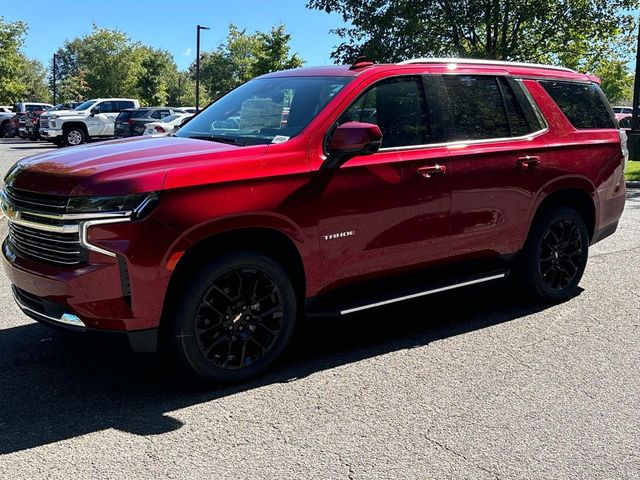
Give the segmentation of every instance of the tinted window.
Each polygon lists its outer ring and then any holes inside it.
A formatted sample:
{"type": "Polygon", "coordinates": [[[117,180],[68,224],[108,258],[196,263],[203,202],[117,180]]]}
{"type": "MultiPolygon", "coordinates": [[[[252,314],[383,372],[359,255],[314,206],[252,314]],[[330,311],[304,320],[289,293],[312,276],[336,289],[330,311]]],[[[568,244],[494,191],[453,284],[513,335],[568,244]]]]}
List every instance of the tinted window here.
{"type": "Polygon", "coordinates": [[[100,113],[112,113],[117,111],[118,110],[114,108],[115,106],[115,102],[107,101],[98,104],[98,105],[100,109],[100,113]]]}
{"type": "Polygon", "coordinates": [[[575,128],[582,129],[616,128],[614,122],[607,108],[603,97],[598,86],[592,83],[588,84],[553,81],[540,81],[540,83],[553,99],[575,128]]]}
{"type": "Polygon", "coordinates": [[[512,136],[522,136],[527,134],[534,130],[527,119],[527,116],[515,93],[506,78],[499,77],[500,86],[503,94],[511,135],[512,136]]]}
{"type": "Polygon", "coordinates": [[[339,123],[355,121],[377,124],[383,133],[382,148],[428,144],[431,138],[425,99],[420,77],[399,77],[386,80],[375,85],[362,95],[342,116],[339,123]]]}
{"type": "Polygon", "coordinates": [[[463,140],[497,138],[510,137],[509,121],[506,114],[496,77],[485,76],[443,75],[443,80],[449,100],[450,114],[454,127],[453,140],[463,140]]]}
{"type": "Polygon", "coordinates": [[[120,111],[126,109],[135,108],[135,105],[133,101],[117,101],[118,111],[120,111]]]}

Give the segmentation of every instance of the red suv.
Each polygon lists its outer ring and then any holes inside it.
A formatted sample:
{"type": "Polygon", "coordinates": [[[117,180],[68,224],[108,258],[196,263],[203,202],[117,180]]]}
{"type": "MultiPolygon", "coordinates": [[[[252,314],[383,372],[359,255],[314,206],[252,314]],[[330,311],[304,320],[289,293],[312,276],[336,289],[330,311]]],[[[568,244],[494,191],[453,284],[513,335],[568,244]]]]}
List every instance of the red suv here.
{"type": "Polygon", "coordinates": [[[9,221],[9,234],[3,245],[4,264],[18,305],[33,319],[77,332],[125,332],[134,350],[148,351],[167,344],[191,371],[211,381],[239,381],[261,372],[279,358],[303,315],[345,315],[450,289],[501,279],[510,274],[542,301],[560,301],[574,294],[586,264],[589,246],[615,231],[625,203],[626,136],[617,129],[614,115],[595,78],[559,67],[483,61],[419,59],[392,65],[376,65],[362,61],[351,66],[298,69],[266,75],[242,85],[201,112],[172,137],[119,140],[40,154],[20,161],[6,174],[2,206],[9,221]]]}

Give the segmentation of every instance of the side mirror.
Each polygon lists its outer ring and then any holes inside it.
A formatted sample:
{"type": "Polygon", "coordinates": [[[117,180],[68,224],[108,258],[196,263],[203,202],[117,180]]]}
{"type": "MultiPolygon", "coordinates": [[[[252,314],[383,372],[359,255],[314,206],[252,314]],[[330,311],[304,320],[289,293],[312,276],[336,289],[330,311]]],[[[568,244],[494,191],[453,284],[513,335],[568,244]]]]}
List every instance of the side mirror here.
{"type": "Polygon", "coordinates": [[[363,155],[372,154],[378,151],[382,142],[382,133],[379,127],[374,124],[358,122],[347,122],[337,127],[328,141],[327,148],[329,157],[327,166],[332,167],[338,166],[345,162],[348,158],[358,155],[363,155]]]}
{"type": "Polygon", "coordinates": [[[93,116],[100,113],[100,106],[96,106],[91,109],[91,116],[93,116]]]}

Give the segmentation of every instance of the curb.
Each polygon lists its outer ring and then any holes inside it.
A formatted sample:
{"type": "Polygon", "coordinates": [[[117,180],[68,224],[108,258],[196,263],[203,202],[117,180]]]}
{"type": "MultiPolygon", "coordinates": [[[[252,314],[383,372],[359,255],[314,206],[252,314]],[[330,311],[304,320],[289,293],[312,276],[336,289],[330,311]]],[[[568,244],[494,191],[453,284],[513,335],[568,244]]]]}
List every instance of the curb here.
{"type": "Polygon", "coordinates": [[[626,187],[629,189],[640,189],[640,181],[627,181],[626,183],[626,187]]]}

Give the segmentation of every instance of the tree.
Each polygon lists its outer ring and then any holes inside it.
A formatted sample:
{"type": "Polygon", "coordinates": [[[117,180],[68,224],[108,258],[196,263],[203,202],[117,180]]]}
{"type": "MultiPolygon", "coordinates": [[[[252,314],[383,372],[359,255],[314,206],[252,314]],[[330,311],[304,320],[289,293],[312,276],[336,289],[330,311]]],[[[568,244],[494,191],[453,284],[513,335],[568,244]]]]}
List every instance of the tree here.
{"type": "MultiPolygon", "coordinates": [[[[169,78],[167,105],[174,106],[195,106],[195,81],[193,80],[189,71],[183,71],[181,72],[177,72],[169,78]]],[[[200,98],[203,105],[209,102],[206,92],[201,91],[200,98]]]]}
{"type": "Polygon", "coordinates": [[[57,51],[58,59],[58,75],[63,84],[68,77],[78,77],[82,70],[87,87],[86,95],[92,97],[136,96],[137,80],[143,71],[142,60],[144,56],[139,44],[134,43],[124,32],[97,27],[95,24],[91,33],[82,37],[68,41],[57,51]]]}
{"type": "Polygon", "coordinates": [[[170,53],[163,50],[159,50],[147,47],[140,47],[141,61],[141,72],[136,85],[141,102],[146,105],[154,105],[158,106],[167,104],[169,93],[169,89],[173,79],[177,74],[177,67],[170,53]]]}
{"type": "MultiPolygon", "coordinates": [[[[201,55],[201,82],[211,99],[215,99],[241,84],[257,76],[278,70],[302,67],[304,61],[295,53],[291,54],[289,44],[291,36],[286,33],[282,25],[274,27],[268,32],[256,32],[252,34],[247,34],[246,30],[241,30],[231,24],[226,41],[215,50],[201,55]]],[[[195,61],[190,68],[191,76],[195,79],[195,61]]]]}
{"type": "Polygon", "coordinates": [[[47,72],[43,64],[37,60],[27,58],[21,55],[21,60],[19,64],[19,80],[22,87],[21,98],[26,101],[45,102],[51,101],[51,92],[46,80],[47,76],[47,72]]]}
{"type": "Polygon", "coordinates": [[[349,64],[362,53],[372,60],[380,62],[394,62],[418,56],[448,56],[560,63],[562,56],[590,54],[595,46],[606,44],[624,45],[636,25],[631,11],[640,7],[640,0],[460,0],[390,0],[383,2],[376,0],[310,0],[307,6],[313,9],[339,13],[352,25],[334,30],[344,40],[332,53],[333,59],[349,64]]]}
{"type": "Polygon", "coordinates": [[[0,103],[5,104],[11,104],[22,99],[26,92],[21,76],[24,72],[23,65],[25,59],[21,52],[27,27],[25,23],[20,21],[14,22],[6,22],[0,15],[0,103]]]}

